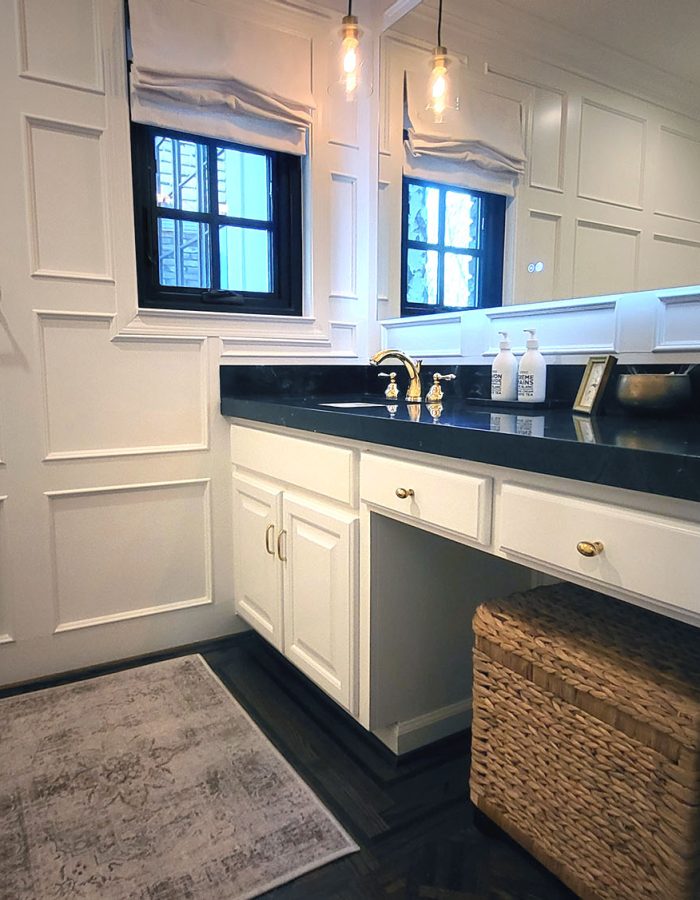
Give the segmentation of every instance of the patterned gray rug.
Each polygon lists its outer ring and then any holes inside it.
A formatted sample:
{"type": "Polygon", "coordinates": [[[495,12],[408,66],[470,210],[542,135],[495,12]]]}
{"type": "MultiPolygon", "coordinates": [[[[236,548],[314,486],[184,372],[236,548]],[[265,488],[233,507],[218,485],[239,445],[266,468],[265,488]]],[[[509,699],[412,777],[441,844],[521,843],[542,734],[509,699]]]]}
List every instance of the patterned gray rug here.
{"type": "Polygon", "coordinates": [[[280,755],[199,656],[188,656],[0,701],[0,898],[7,900],[53,900],[57,898],[99,898],[103,900],[227,900],[254,897],[301,874],[359,849],[280,755]]]}

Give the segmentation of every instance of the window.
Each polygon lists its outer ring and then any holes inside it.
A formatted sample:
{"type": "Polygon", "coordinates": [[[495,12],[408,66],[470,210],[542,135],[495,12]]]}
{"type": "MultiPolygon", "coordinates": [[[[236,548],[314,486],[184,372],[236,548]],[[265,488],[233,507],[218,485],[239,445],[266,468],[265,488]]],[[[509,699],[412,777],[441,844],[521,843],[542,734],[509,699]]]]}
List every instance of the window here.
{"type": "Polygon", "coordinates": [[[301,269],[301,163],[298,157],[141,125],[132,125],[132,140],[139,306],[156,308],[301,315],[302,274],[301,269]]]}
{"type": "Polygon", "coordinates": [[[505,211],[505,197],[434,183],[413,178],[403,178],[402,244],[402,315],[422,314],[502,305],[502,291],[505,211]]]}

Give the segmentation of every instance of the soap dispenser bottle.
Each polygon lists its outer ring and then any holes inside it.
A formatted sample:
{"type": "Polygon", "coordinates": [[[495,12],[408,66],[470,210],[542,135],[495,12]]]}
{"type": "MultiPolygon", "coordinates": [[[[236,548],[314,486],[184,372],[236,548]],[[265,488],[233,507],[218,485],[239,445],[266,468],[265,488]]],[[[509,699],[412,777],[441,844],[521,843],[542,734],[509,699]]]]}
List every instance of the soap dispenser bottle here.
{"type": "Polygon", "coordinates": [[[503,401],[515,401],[517,397],[518,379],[518,362],[512,351],[507,332],[499,331],[502,338],[499,345],[500,349],[492,364],[491,375],[491,399],[503,401]]]}
{"type": "Polygon", "coordinates": [[[535,403],[544,401],[546,396],[546,362],[539,350],[539,343],[536,337],[535,329],[524,329],[525,333],[529,334],[526,344],[527,349],[520,361],[517,386],[517,401],[535,403]]]}

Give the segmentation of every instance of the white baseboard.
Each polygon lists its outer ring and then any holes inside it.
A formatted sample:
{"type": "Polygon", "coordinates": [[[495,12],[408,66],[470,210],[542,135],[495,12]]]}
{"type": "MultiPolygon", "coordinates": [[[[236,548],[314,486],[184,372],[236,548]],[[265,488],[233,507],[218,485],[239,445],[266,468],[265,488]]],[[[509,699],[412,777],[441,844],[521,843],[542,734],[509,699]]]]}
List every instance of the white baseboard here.
{"type": "Polygon", "coordinates": [[[409,752],[466,729],[470,726],[472,717],[472,697],[437,709],[413,718],[374,730],[374,734],[397,755],[409,752]]]}

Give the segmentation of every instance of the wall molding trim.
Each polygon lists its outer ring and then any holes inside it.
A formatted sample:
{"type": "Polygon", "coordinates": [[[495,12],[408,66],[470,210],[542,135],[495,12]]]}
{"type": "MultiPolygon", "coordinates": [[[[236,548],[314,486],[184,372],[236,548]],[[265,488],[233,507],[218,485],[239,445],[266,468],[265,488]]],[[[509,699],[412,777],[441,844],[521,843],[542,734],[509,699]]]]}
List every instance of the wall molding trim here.
{"type": "Polygon", "coordinates": [[[154,334],[146,336],[114,333],[116,314],[96,311],[71,311],[34,309],[39,325],[40,362],[44,417],[44,450],[43,462],[49,462],[157,455],[175,453],[208,451],[210,447],[209,404],[209,366],[206,351],[206,337],[200,336],[154,334]],[[103,447],[58,451],[52,450],[49,399],[49,381],[43,325],[45,321],[104,323],[109,326],[108,342],[113,344],[128,343],[196,344],[200,346],[199,385],[201,420],[201,440],[193,442],[115,447],[103,447]]]}
{"type": "Polygon", "coordinates": [[[137,618],[206,605],[213,604],[213,562],[211,477],[171,480],[44,491],[44,495],[50,503],[50,545],[54,622],[53,633],[58,634],[85,628],[112,624],[137,618]],[[53,504],[56,500],[73,497],[94,496],[144,491],[155,491],[200,484],[204,489],[202,496],[203,510],[205,564],[204,568],[205,582],[205,595],[155,606],[117,612],[94,617],[60,622],[60,615],[56,528],[53,504]]]}
{"type": "Polygon", "coordinates": [[[113,245],[110,220],[110,197],[105,173],[109,171],[107,152],[105,145],[105,128],[89,123],[32,115],[24,113],[22,117],[24,124],[24,151],[28,199],[28,213],[30,240],[30,275],[39,278],[115,283],[114,272],[113,245]],[[100,187],[102,207],[102,219],[104,262],[105,272],[65,270],[42,266],[39,227],[39,209],[37,199],[37,183],[34,134],[38,130],[67,134],[97,141],[101,182],[100,187]]]}
{"type": "Polygon", "coordinates": [[[659,296],[656,321],[655,340],[653,352],[658,353],[682,351],[700,350],[700,291],[672,296],[659,296]]]}
{"type": "Polygon", "coordinates": [[[62,623],[56,626],[53,633],[58,634],[104,625],[108,625],[151,616],[163,613],[178,611],[212,604],[214,599],[210,596],[203,597],[151,607],[146,607],[122,613],[118,613],[87,619],[81,619],[62,623]]]}
{"type": "Polygon", "coordinates": [[[19,76],[26,79],[56,86],[99,95],[105,95],[104,79],[102,65],[102,49],[100,35],[100,24],[96,0],[90,0],[92,15],[93,46],[95,62],[95,78],[94,82],[73,81],[52,76],[47,73],[36,72],[29,69],[29,37],[27,25],[26,0],[17,0],[17,32],[19,71],[19,76]]]}

